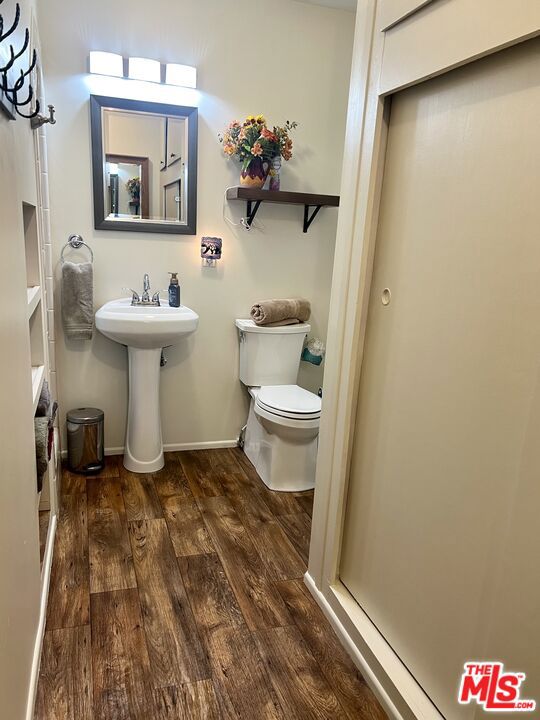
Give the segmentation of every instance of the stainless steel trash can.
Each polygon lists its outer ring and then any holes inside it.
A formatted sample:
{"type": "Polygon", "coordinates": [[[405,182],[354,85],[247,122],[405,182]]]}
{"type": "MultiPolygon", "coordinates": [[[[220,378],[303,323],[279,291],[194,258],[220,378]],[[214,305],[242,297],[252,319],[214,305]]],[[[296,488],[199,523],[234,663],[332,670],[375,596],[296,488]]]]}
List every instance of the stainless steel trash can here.
{"type": "Polygon", "coordinates": [[[104,412],[96,408],[79,408],[68,411],[67,416],[68,464],[71,472],[86,474],[100,472],[104,466],[104,412]]]}

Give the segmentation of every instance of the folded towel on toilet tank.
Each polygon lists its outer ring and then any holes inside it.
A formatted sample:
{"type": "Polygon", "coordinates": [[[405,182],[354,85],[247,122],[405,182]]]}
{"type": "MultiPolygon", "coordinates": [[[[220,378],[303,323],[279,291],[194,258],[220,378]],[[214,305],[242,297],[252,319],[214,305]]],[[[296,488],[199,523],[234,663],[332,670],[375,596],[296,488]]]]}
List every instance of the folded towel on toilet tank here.
{"type": "Polygon", "coordinates": [[[308,321],[311,313],[310,303],[307,299],[301,298],[293,298],[289,299],[277,299],[260,301],[252,306],[250,315],[256,325],[267,326],[276,326],[296,324],[308,321]]]}

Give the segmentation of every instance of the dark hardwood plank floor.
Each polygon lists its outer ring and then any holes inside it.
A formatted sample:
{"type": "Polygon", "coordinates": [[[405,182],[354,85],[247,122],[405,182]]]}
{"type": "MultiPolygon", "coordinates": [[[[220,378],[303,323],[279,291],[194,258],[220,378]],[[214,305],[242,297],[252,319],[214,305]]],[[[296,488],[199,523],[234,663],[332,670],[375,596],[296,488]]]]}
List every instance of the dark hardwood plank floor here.
{"type": "Polygon", "coordinates": [[[248,625],[252,629],[259,627],[271,627],[289,624],[292,622],[284,603],[267,572],[265,564],[255,547],[247,530],[227,498],[221,497],[200,497],[198,502],[203,514],[203,518],[223,565],[229,581],[237,598],[248,625]]]}
{"type": "Polygon", "coordinates": [[[120,474],[122,490],[126,515],[128,521],[135,521],[147,519],[155,519],[163,517],[163,512],[158,494],[151,475],[131,473],[120,465],[120,474]]]}
{"type": "Polygon", "coordinates": [[[282,526],[290,541],[302,559],[305,567],[308,563],[311,528],[311,519],[305,512],[287,514],[277,516],[277,520],[282,526]]]}
{"type": "Polygon", "coordinates": [[[43,511],[39,511],[39,530],[40,552],[40,562],[42,565],[43,562],[46,546],[47,537],[50,519],[50,510],[45,510],[43,511]]]}
{"type": "Polygon", "coordinates": [[[93,594],[91,598],[91,613],[94,704],[98,718],[117,717],[144,720],[152,716],[152,689],[150,664],[137,589],[122,590],[93,594]]]}
{"type": "Polygon", "coordinates": [[[92,696],[92,665],[90,631],[90,625],[83,626],[46,631],[44,638],[36,703],[36,718],[48,718],[56,720],[94,720],[92,696]]]}
{"type": "Polygon", "coordinates": [[[165,520],[130,522],[130,531],[140,599],[155,687],[166,687],[210,678],[209,671],[192,612],[178,566],[165,520]]]}
{"type": "Polygon", "coordinates": [[[186,498],[175,496],[171,496],[162,499],[164,513],[170,536],[177,557],[213,552],[214,548],[197,504],[193,498],[186,498]]]}
{"type": "Polygon", "coordinates": [[[346,715],[337,698],[326,681],[318,664],[306,645],[297,627],[290,626],[258,631],[255,635],[260,652],[266,664],[271,681],[280,700],[286,718],[296,718],[303,717],[331,719],[345,719],[346,715]]]}
{"type": "Polygon", "coordinates": [[[368,720],[383,720],[386,716],[379,704],[375,700],[373,694],[367,684],[353,664],[328,623],[322,612],[302,581],[292,580],[278,583],[278,588],[303,638],[319,665],[327,681],[338,698],[350,720],[360,718],[368,720]]]}
{"type": "Polygon", "coordinates": [[[108,458],[102,474],[88,478],[64,471],[47,619],[34,720],[230,720],[342,718],[346,720],[385,720],[385,713],[347,655],[301,579],[307,565],[313,493],[274,493],[265,487],[241,449],[168,453],[164,469],[148,476],[126,472],[119,457],[108,458]]]}
{"type": "Polygon", "coordinates": [[[93,477],[87,480],[90,571],[90,592],[103,592],[137,587],[133,565],[131,548],[129,540],[126,514],[120,479],[112,476],[103,478],[93,477]]]}
{"type": "Polygon", "coordinates": [[[182,719],[197,720],[219,720],[224,716],[220,710],[218,698],[212,680],[205,680],[194,683],[187,683],[178,688],[174,687],[161,688],[154,692],[156,712],[156,720],[178,720],[182,719]]]}
{"type": "Polygon", "coordinates": [[[87,506],[86,493],[74,492],[63,497],[59,512],[55,539],[54,558],[51,573],[47,618],[47,628],[51,630],[85,625],[89,623],[89,609],[90,605],[87,506]]]}

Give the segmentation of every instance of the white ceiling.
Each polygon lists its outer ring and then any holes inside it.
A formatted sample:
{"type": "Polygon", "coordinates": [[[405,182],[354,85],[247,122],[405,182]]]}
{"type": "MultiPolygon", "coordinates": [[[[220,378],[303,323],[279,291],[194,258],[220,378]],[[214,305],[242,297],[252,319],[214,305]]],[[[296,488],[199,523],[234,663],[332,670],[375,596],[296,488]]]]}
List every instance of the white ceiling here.
{"type": "Polygon", "coordinates": [[[356,11],[357,4],[357,0],[298,0],[302,2],[334,8],[342,9],[350,11],[356,11]]]}

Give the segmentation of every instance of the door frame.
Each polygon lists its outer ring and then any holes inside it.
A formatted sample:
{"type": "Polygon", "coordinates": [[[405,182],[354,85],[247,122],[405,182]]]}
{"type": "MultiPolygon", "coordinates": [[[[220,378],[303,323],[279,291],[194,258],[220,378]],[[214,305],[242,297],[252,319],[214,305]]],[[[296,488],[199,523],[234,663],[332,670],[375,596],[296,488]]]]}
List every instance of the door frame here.
{"type": "Polygon", "coordinates": [[[341,191],[328,329],[323,409],[320,428],[316,483],[309,562],[304,581],[391,718],[435,720],[442,717],[427,695],[339,579],[340,554],[365,336],[392,94],[396,92],[540,34],[540,4],[535,0],[520,0],[520,12],[504,0],[449,0],[427,3],[416,0],[358,0],[341,191]],[[410,12],[389,25],[388,18],[406,3],[410,12]],[[449,36],[449,28],[453,29],[452,37],[458,39],[449,47],[444,38],[449,36]]]}

